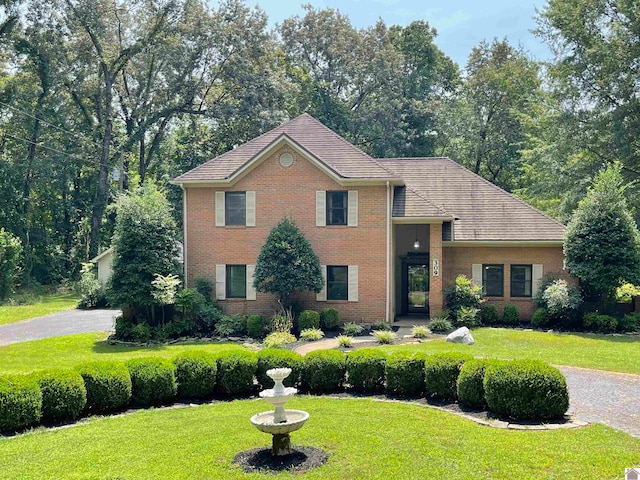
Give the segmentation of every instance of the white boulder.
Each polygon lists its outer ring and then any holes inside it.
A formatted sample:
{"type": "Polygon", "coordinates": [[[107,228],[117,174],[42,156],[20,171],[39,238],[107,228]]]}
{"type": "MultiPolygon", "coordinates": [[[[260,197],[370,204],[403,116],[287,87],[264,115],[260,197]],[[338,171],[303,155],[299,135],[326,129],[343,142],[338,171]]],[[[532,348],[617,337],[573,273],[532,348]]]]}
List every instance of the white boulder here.
{"type": "Polygon", "coordinates": [[[475,343],[473,338],[468,328],[466,327],[462,327],[449,334],[446,338],[446,342],[449,342],[463,344],[472,345],[475,343]]]}

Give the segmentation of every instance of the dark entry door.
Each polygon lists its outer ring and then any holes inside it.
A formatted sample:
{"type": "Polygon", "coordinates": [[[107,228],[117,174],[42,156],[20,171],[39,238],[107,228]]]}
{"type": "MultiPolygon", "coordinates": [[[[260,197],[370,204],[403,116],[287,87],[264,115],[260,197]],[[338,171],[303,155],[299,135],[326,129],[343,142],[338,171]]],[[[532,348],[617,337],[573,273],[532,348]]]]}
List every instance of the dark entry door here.
{"type": "Polygon", "coordinates": [[[403,314],[428,314],[429,296],[429,261],[428,256],[422,255],[418,256],[408,256],[402,259],[402,287],[403,309],[403,314]]]}

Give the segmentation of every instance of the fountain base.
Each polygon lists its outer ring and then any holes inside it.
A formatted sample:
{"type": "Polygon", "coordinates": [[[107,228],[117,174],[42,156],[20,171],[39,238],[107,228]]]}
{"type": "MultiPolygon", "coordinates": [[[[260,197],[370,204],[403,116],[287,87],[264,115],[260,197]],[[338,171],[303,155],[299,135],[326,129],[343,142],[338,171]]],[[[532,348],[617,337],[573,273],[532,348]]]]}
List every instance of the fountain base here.
{"type": "Polygon", "coordinates": [[[290,435],[288,433],[284,434],[272,434],[272,456],[279,456],[290,455],[293,451],[291,447],[290,435]]]}

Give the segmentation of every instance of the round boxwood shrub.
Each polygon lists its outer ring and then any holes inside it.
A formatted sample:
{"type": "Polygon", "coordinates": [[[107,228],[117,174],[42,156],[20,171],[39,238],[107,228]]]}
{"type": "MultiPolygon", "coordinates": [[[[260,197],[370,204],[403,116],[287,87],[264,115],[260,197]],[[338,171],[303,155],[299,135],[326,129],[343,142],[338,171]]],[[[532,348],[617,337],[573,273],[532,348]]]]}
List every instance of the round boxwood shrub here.
{"type": "Polygon", "coordinates": [[[499,314],[497,308],[494,304],[484,304],[481,308],[479,313],[479,317],[482,324],[489,325],[496,325],[499,321],[499,314]]]}
{"type": "Polygon", "coordinates": [[[332,331],[337,330],[340,325],[340,315],[337,309],[330,307],[326,307],[321,310],[320,315],[320,321],[321,329],[327,331],[332,331]]]}
{"type": "Polygon", "coordinates": [[[387,356],[385,352],[379,349],[371,348],[365,349],[357,350],[348,354],[346,361],[346,375],[347,381],[354,390],[365,392],[371,392],[383,389],[385,380],[385,367],[387,356]]]}
{"type": "Polygon", "coordinates": [[[40,419],[42,410],[42,394],[35,376],[4,375],[0,377],[0,432],[5,433],[10,433],[15,431],[38,423],[40,419]]]}
{"type": "Polygon", "coordinates": [[[436,397],[445,400],[455,400],[457,397],[457,381],[460,370],[466,361],[473,360],[473,355],[452,352],[431,355],[427,356],[424,363],[425,369],[425,391],[427,396],[436,397]]]}
{"type": "Polygon", "coordinates": [[[248,351],[241,351],[237,352],[227,352],[218,357],[217,366],[217,387],[223,393],[229,395],[238,395],[248,393],[252,391],[254,387],[254,378],[257,367],[257,358],[255,353],[248,351]]]}
{"type": "Polygon", "coordinates": [[[294,387],[298,385],[301,377],[303,362],[303,357],[298,353],[288,350],[273,348],[268,348],[257,353],[257,366],[256,377],[258,382],[263,389],[274,387],[274,381],[266,375],[267,370],[271,369],[284,367],[291,368],[291,373],[288,377],[284,379],[283,384],[288,387],[294,387]]]}
{"type": "Polygon", "coordinates": [[[129,360],[126,364],[129,370],[132,384],[132,389],[131,404],[138,406],[149,406],[162,404],[174,399],[177,393],[177,385],[175,372],[176,368],[172,362],[166,359],[150,357],[148,358],[140,358],[129,360]]]}
{"type": "Polygon", "coordinates": [[[529,360],[514,360],[509,362],[493,363],[488,365],[485,372],[484,383],[485,396],[489,409],[498,414],[518,419],[545,419],[561,417],[569,407],[569,397],[565,378],[558,369],[542,362],[529,360]]]}
{"type": "Polygon", "coordinates": [[[252,338],[256,339],[260,339],[264,338],[265,334],[266,326],[266,321],[264,315],[247,315],[247,335],[252,338]]]}
{"type": "Polygon", "coordinates": [[[118,410],[127,406],[131,398],[132,386],[129,370],[124,364],[104,361],[105,362],[96,362],[80,366],[78,370],[84,381],[87,395],[87,402],[86,407],[88,411],[98,413],[118,410]]]}
{"type": "Polygon", "coordinates": [[[516,326],[520,324],[520,316],[518,308],[512,304],[506,304],[503,311],[502,321],[504,325],[512,326],[516,326]]]}
{"type": "Polygon", "coordinates": [[[550,316],[546,308],[541,308],[536,309],[532,317],[531,322],[532,326],[539,328],[544,328],[550,326],[550,316]]]}
{"type": "Polygon", "coordinates": [[[173,359],[173,363],[175,367],[175,373],[177,384],[177,395],[181,398],[204,399],[211,397],[215,391],[215,387],[217,371],[217,359],[213,354],[203,351],[196,350],[184,352],[173,359]]]}
{"type": "Polygon", "coordinates": [[[425,355],[418,352],[399,351],[391,354],[387,358],[385,366],[386,392],[397,395],[418,395],[423,393],[425,386],[425,355]]]}
{"type": "Polygon", "coordinates": [[[338,390],[343,386],[346,368],[345,354],[337,350],[319,350],[308,353],[304,358],[302,377],[302,383],[305,389],[314,392],[329,392],[338,390]]]}
{"type": "Polygon", "coordinates": [[[320,316],[319,312],[311,310],[304,310],[300,315],[298,319],[299,329],[301,331],[305,329],[316,329],[320,328],[320,316]]]}
{"type": "Polygon", "coordinates": [[[487,365],[499,362],[498,360],[480,359],[473,359],[465,362],[460,371],[457,382],[457,390],[458,400],[460,404],[467,405],[473,407],[482,408],[486,407],[486,402],[484,388],[484,377],[487,365]]]}
{"type": "Polygon", "coordinates": [[[73,421],[79,418],[86,405],[87,399],[87,393],[83,378],[77,371],[58,369],[42,372],[37,374],[38,381],[42,394],[42,421],[49,423],[64,421],[73,421]]]}

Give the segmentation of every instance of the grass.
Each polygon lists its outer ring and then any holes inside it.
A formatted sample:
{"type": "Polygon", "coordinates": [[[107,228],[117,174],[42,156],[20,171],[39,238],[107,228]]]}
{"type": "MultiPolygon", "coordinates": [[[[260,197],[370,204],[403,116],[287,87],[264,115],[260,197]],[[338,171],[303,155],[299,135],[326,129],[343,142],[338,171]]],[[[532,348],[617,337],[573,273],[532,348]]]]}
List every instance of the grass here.
{"type": "MultiPolygon", "coordinates": [[[[597,425],[571,430],[541,431],[517,431],[488,428],[448,413],[413,405],[360,399],[333,399],[318,397],[300,397],[289,402],[290,407],[310,411],[310,420],[301,430],[292,434],[292,443],[320,448],[329,454],[328,464],[302,475],[310,479],[343,478],[387,479],[391,478],[418,479],[426,478],[553,479],[571,478],[578,473],[580,478],[616,479],[622,477],[625,468],[639,462],[640,440],[605,426],[597,425]]],[[[181,409],[143,410],[121,416],[94,418],[71,427],[55,430],[39,430],[12,438],[0,439],[0,456],[3,460],[0,479],[32,478],[169,479],[204,478],[291,478],[290,471],[276,475],[244,474],[232,462],[236,454],[247,449],[270,446],[271,437],[258,431],[249,422],[250,416],[266,408],[264,401],[243,400],[181,409]]]]}
{"type": "Polygon", "coordinates": [[[390,347],[384,347],[388,351],[411,349],[431,353],[452,351],[470,353],[476,356],[509,359],[535,359],[558,365],[565,365],[635,374],[640,374],[640,357],[637,352],[640,351],[640,336],[619,336],[578,333],[552,333],[496,328],[482,328],[471,331],[476,343],[471,346],[449,343],[441,339],[418,344],[390,347]]]}
{"type": "Polygon", "coordinates": [[[238,344],[200,344],[202,343],[140,347],[117,345],[111,345],[105,342],[107,334],[103,332],[87,333],[18,343],[0,347],[0,372],[25,373],[43,369],[72,367],[84,363],[99,360],[110,360],[125,361],[132,358],[147,356],[156,356],[170,358],[185,350],[200,349],[217,353],[225,351],[244,349],[238,344]]]}
{"type": "Polygon", "coordinates": [[[32,318],[46,315],[75,308],[80,297],[74,293],[57,293],[55,294],[47,294],[37,297],[37,302],[29,305],[7,306],[0,306],[0,325],[12,323],[32,318]]]}

